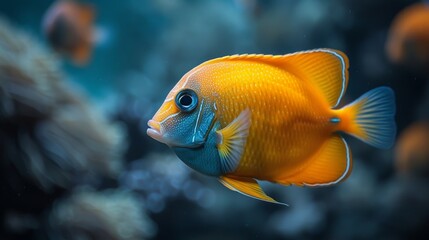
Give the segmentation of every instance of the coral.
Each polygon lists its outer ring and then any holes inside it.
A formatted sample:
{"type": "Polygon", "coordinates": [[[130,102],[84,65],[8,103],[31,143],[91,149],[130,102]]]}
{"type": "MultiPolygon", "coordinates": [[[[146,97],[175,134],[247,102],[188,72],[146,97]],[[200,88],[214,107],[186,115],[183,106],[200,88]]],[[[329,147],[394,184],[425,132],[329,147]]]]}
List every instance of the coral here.
{"type": "Polygon", "coordinates": [[[73,193],[70,197],[59,202],[55,205],[50,215],[50,225],[52,229],[51,235],[52,239],[67,240],[94,239],[118,240],[139,239],[146,239],[152,237],[156,232],[156,228],[154,224],[147,216],[141,203],[134,195],[129,192],[118,190],[106,190],[102,192],[96,192],[92,190],[82,189],[73,193]]]}
{"type": "Polygon", "coordinates": [[[103,115],[92,106],[82,93],[69,83],[61,72],[58,59],[33,38],[26,34],[16,29],[4,20],[0,20],[0,146],[1,159],[12,162],[24,176],[28,176],[35,181],[44,189],[48,189],[54,185],[69,187],[76,183],[92,179],[96,176],[115,177],[118,173],[122,165],[121,156],[124,150],[123,135],[121,129],[114,124],[108,122],[103,115]]]}

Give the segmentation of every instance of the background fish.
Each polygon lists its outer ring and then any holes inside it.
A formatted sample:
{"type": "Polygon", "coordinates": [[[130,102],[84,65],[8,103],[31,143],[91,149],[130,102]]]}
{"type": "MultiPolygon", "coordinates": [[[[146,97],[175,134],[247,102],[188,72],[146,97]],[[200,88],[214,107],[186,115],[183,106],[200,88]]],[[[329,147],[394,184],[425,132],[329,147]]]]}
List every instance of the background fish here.
{"type": "Polygon", "coordinates": [[[396,167],[399,173],[403,175],[416,176],[422,175],[423,176],[429,176],[429,150],[428,146],[429,138],[429,123],[426,119],[426,121],[420,121],[412,124],[403,131],[399,137],[397,143],[395,147],[396,167]]]}
{"type": "Polygon", "coordinates": [[[416,3],[402,10],[395,18],[392,24],[386,46],[388,56],[392,62],[404,64],[411,67],[425,69],[429,67],[429,3],[416,3]]]}
{"type": "Polygon", "coordinates": [[[94,7],[90,5],[68,0],[59,0],[52,5],[47,11],[43,20],[42,28],[45,36],[48,41],[53,48],[60,53],[70,57],[74,63],[81,65],[87,62],[90,57],[92,46],[95,41],[95,32],[93,24],[95,13],[94,7]]]}
{"type": "Polygon", "coordinates": [[[352,167],[351,152],[346,142],[339,132],[348,133],[376,147],[383,148],[390,148],[394,141],[396,129],[394,121],[395,105],[393,92],[390,88],[382,87],[370,91],[351,104],[341,109],[332,109],[337,107],[346,90],[348,82],[348,60],[343,52],[327,49],[317,49],[280,56],[260,55],[241,55],[229,56],[205,62],[184,75],[168,95],[160,109],[148,123],[150,127],[147,131],[149,136],[170,146],[187,165],[202,173],[218,177],[226,187],[252,197],[271,202],[277,202],[263,192],[256,180],[264,180],[284,185],[319,186],[334,184],[344,180],[350,173],[352,167]]]}

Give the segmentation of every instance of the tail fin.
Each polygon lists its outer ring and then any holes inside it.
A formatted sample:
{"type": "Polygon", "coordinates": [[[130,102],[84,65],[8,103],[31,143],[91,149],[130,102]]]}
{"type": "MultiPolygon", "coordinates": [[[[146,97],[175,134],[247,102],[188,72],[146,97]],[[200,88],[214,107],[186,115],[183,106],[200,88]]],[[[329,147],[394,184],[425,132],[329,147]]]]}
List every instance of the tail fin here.
{"type": "Polygon", "coordinates": [[[340,118],[344,120],[340,129],[354,136],[375,147],[385,149],[393,146],[396,134],[396,125],[394,120],[395,110],[396,109],[395,105],[394,92],[389,87],[379,87],[366,93],[352,103],[339,110],[341,114],[340,118]]]}

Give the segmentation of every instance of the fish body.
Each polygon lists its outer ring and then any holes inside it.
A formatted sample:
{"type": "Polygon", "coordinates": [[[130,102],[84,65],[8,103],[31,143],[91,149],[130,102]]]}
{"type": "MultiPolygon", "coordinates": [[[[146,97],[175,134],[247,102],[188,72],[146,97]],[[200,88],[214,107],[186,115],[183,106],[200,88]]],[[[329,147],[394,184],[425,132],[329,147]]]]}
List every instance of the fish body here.
{"type": "Polygon", "coordinates": [[[377,147],[391,147],[395,133],[393,92],[388,88],[379,88],[369,92],[352,104],[342,109],[335,109],[343,96],[348,83],[348,59],[342,52],[328,49],[317,49],[309,51],[279,56],[263,55],[235,55],[211,60],[200,65],[185,74],[171,91],[161,107],[149,123],[148,135],[171,146],[181,160],[194,169],[205,174],[217,177],[228,188],[265,201],[278,202],[265,194],[255,180],[263,180],[286,185],[301,185],[316,186],[333,184],[342,181],[350,174],[352,164],[350,148],[338,132],[346,132],[352,134],[377,147]],[[376,126],[387,130],[376,130],[376,126]],[[380,113],[373,112],[378,109],[380,113]]]}
{"type": "Polygon", "coordinates": [[[69,0],[59,0],[52,5],[47,11],[44,17],[42,28],[44,35],[54,49],[60,53],[69,57],[77,64],[83,64],[87,62],[91,54],[92,47],[95,40],[95,29],[93,25],[95,14],[94,8],[90,5],[84,4],[69,0]]]}

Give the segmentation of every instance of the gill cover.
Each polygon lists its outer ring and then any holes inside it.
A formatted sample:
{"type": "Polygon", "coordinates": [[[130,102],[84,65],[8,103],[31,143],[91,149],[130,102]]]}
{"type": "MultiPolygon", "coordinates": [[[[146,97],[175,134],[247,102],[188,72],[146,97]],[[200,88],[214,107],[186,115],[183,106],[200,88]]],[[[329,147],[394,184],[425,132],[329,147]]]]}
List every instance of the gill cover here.
{"type": "Polygon", "coordinates": [[[155,115],[153,120],[159,123],[160,141],[172,147],[180,147],[195,148],[204,144],[214,120],[215,116],[214,112],[210,104],[203,98],[199,97],[195,91],[191,89],[182,89],[173,97],[167,99],[155,115]]]}

